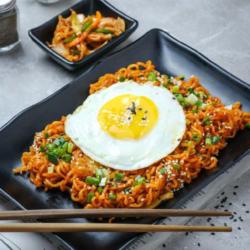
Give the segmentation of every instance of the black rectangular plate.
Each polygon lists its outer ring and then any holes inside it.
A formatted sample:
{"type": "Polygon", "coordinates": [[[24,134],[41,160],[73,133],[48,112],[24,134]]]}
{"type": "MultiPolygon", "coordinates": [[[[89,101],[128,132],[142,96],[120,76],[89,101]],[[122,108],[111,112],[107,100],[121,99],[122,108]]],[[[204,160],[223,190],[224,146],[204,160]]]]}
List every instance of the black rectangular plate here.
{"type": "Polygon", "coordinates": [[[33,41],[49,55],[53,59],[64,67],[69,70],[74,70],[89,64],[115,47],[125,40],[134,32],[138,25],[138,21],[130,17],[124,13],[120,11],[106,1],[104,0],[81,0],[80,2],[72,6],[66,10],[62,12],[43,24],[37,27],[30,30],[29,35],[33,41]],[[57,53],[48,46],[46,42],[51,42],[56,26],[58,22],[58,16],[61,15],[64,17],[68,17],[70,14],[70,9],[74,10],[78,13],[82,13],[86,16],[87,15],[93,15],[98,9],[102,14],[102,15],[116,18],[120,17],[124,19],[126,26],[126,30],[119,36],[114,38],[105,45],[86,57],[81,60],[77,62],[71,62],[66,59],[57,53]]]}
{"type": "MultiPolygon", "coordinates": [[[[15,117],[6,125],[0,131],[0,188],[10,196],[15,203],[27,209],[58,208],[71,208],[75,206],[71,201],[66,193],[64,194],[58,191],[50,191],[46,193],[39,189],[37,189],[30,183],[28,179],[21,176],[16,176],[11,173],[12,169],[20,164],[20,158],[23,151],[27,150],[33,139],[34,133],[43,129],[45,125],[73,111],[76,107],[80,105],[88,95],[89,84],[95,82],[98,78],[106,73],[113,72],[120,68],[135,62],[140,61],[152,60],[159,72],[175,75],[183,74],[187,76],[194,75],[198,76],[203,84],[210,90],[212,94],[221,97],[225,104],[230,104],[236,101],[240,101],[243,105],[244,110],[250,111],[250,90],[247,84],[224,70],[220,67],[196,51],[177,40],[164,31],[157,29],[153,29],[147,33],[140,39],[123,49],[113,54],[107,58],[93,66],[90,70],[43,101],[29,108],[15,117]]],[[[228,145],[219,155],[219,168],[210,174],[203,172],[200,177],[191,184],[186,186],[181,190],[177,192],[173,200],[163,203],[160,207],[169,208],[174,208],[179,207],[187,200],[222,173],[230,167],[250,149],[250,130],[245,130],[238,133],[236,137],[230,141],[228,145]]],[[[136,235],[133,233],[70,233],[58,235],[75,249],[117,249],[136,235]]],[[[137,223],[145,222],[145,220],[126,220],[127,223],[133,221],[137,223]]]]}

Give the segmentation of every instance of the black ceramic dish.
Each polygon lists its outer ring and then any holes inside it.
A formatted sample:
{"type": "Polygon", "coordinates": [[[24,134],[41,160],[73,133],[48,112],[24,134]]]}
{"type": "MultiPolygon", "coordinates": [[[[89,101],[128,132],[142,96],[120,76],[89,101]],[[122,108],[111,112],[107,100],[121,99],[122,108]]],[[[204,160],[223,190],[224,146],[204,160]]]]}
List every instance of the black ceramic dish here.
{"type": "Polygon", "coordinates": [[[53,59],[64,67],[69,70],[74,70],[79,68],[85,65],[89,64],[115,47],[125,40],[134,32],[138,25],[137,20],[133,19],[122,12],[118,10],[110,4],[104,0],[83,0],[64,11],[38,27],[34,28],[29,31],[29,35],[33,41],[49,55],[53,59]],[[126,26],[126,30],[119,36],[114,38],[105,45],[86,57],[81,60],[77,62],[71,62],[66,59],[57,53],[48,46],[46,42],[51,42],[58,20],[58,16],[61,15],[64,17],[68,17],[70,14],[70,9],[74,10],[78,13],[82,13],[86,15],[94,14],[98,9],[104,16],[114,17],[117,18],[118,16],[124,19],[126,26]]]}
{"type": "MultiPolygon", "coordinates": [[[[210,90],[213,95],[221,97],[225,104],[230,104],[238,100],[243,104],[244,110],[250,111],[250,89],[247,84],[224,70],[203,56],[198,52],[177,40],[162,30],[154,29],[145,34],[142,38],[93,66],[90,70],[45,100],[35,105],[21,113],[12,120],[0,130],[0,188],[11,197],[12,201],[18,205],[28,209],[59,208],[72,208],[74,205],[70,200],[67,194],[63,194],[58,191],[43,192],[43,191],[34,187],[26,177],[13,175],[11,171],[14,167],[19,165],[22,152],[26,150],[32,142],[34,133],[43,129],[45,125],[71,112],[78,106],[79,106],[88,95],[89,84],[95,82],[97,78],[108,72],[113,72],[120,68],[132,63],[139,61],[152,60],[156,67],[160,72],[172,75],[178,75],[183,74],[187,76],[194,75],[198,76],[203,84],[210,90]]],[[[160,204],[164,208],[177,208],[201,189],[230,167],[244,155],[246,154],[250,147],[250,130],[245,130],[239,132],[235,138],[231,140],[228,145],[219,155],[219,168],[215,171],[211,173],[203,172],[194,182],[177,192],[173,200],[160,204]]],[[[106,249],[110,250],[119,248],[136,235],[132,233],[70,233],[58,235],[75,249],[106,249]]],[[[126,220],[126,222],[135,222],[141,223],[146,220],[126,220]]],[[[152,223],[156,221],[146,221],[152,223]]]]}

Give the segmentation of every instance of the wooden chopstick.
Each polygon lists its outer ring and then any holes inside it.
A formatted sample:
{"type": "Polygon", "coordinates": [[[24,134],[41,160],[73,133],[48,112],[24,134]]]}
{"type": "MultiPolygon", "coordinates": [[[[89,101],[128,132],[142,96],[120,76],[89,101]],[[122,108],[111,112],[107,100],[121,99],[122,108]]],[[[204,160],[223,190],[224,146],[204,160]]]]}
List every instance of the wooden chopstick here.
{"type": "Polygon", "coordinates": [[[202,210],[194,210],[172,209],[124,209],[119,209],[54,209],[32,210],[25,210],[3,211],[0,212],[0,220],[8,220],[23,219],[21,220],[30,219],[51,219],[74,218],[95,218],[122,217],[152,217],[156,218],[159,217],[171,217],[189,216],[193,217],[196,216],[210,216],[208,217],[217,216],[232,216],[231,212],[224,211],[202,210]]]}
{"type": "Polygon", "coordinates": [[[126,224],[104,223],[10,223],[8,224],[0,224],[0,232],[184,232],[192,231],[201,232],[231,232],[233,228],[222,226],[205,226],[171,225],[159,225],[137,224],[126,224]]]}

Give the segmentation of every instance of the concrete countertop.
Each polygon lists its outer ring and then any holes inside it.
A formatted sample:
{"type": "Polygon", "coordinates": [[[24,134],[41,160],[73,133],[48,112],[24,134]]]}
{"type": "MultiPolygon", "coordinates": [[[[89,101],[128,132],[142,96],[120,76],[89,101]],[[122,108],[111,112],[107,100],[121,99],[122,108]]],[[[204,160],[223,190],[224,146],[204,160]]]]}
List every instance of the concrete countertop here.
{"type": "MultiPolygon", "coordinates": [[[[250,82],[249,78],[250,66],[250,0],[194,0],[190,1],[186,0],[156,0],[152,1],[148,0],[129,0],[131,1],[108,0],[116,7],[139,21],[139,26],[135,33],[125,42],[119,47],[121,47],[137,39],[147,31],[152,28],[161,28],[166,30],[172,35],[196,49],[221,66],[246,82],[250,82]]],[[[27,33],[29,29],[41,24],[57,14],[66,8],[77,2],[76,0],[63,0],[58,3],[51,5],[43,5],[34,0],[17,0],[20,13],[20,28],[21,46],[11,53],[0,55],[0,127],[20,111],[41,100],[62,87],[82,72],[69,72],[47,57],[45,53],[32,42],[27,33]]],[[[245,197],[248,190],[242,190],[242,196],[245,197]]]]}

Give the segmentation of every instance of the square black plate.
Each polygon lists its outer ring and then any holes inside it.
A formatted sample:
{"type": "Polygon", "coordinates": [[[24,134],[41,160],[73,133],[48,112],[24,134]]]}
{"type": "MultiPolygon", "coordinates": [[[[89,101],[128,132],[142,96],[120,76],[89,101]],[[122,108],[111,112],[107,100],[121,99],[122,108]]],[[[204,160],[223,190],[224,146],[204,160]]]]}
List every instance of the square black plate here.
{"type": "Polygon", "coordinates": [[[79,68],[87,64],[89,64],[115,47],[125,40],[134,32],[138,25],[138,21],[128,16],[114,7],[105,0],[83,0],[78,3],[72,6],[51,19],[45,23],[35,28],[31,29],[28,33],[32,40],[41,48],[53,59],[64,67],[69,70],[74,70],[79,68]],[[68,17],[70,14],[70,9],[74,10],[78,13],[82,13],[85,15],[89,15],[93,14],[98,10],[105,16],[117,18],[118,16],[124,19],[126,26],[126,30],[119,36],[114,38],[110,41],[104,46],[100,48],[93,53],[87,56],[81,60],[77,62],[71,62],[66,59],[57,53],[48,46],[46,42],[51,42],[56,26],[58,22],[58,16],[61,15],[64,17],[68,17]]]}
{"type": "MultiPolygon", "coordinates": [[[[20,158],[23,151],[27,150],[33,139],[34,133],[43,129],[45,125],[73,111],[76,107],[80,105],[88,95],[89,84],[95,82],[97,78],[108,72],[114,72],[118,69],[132,63],[139,61],[152,60],[156,67],[160,72],[172,75],[178,75],[183,74],[187,76],[194,75],[198,76],[203,84],[210,90],[212,94],[221,97],[225,104],[230,104],[238,100],[242,103],[245,110],[250,111],[250,90],[247,84],[224,70],[199,53],[174,38],[164,31],[157,29],[153,29],[147,33],[141,38],[135,42],[98,63],[87,72],[54,94],[43,101],[29,108],[18,115],[0,130],[0,188],[11,197],[13,201],[27,209],[58,208],[72,208],[74,205],[69,198],[67,194],[63,194],[58,191],[50,191],[46,193],[39,189],[37,189],[30,183],[28,179],[21,176],[16,176],[12,174],[12,168],[20,164],[20,158]]],[[[246,154],[250,147],[250,130],[245,130],[239,132],[235,138],[230,141],[228,145],[219,155],[219,168],[215,171],[209,174],[204,172],[191,184],[186,186],[181,190],[177,192],[173,200],[163,203],[160,207],[169,208],[179,207],[202,188],[230,167],[244,155],[246,154]]],[[[136,235],[132,233],[69,233],[58,235],[75,249],[118,249],[130,239],[136,235]]],[[[126,220],[126,222],[136,222],[140,223],[144,220],[126,220]]]]}

